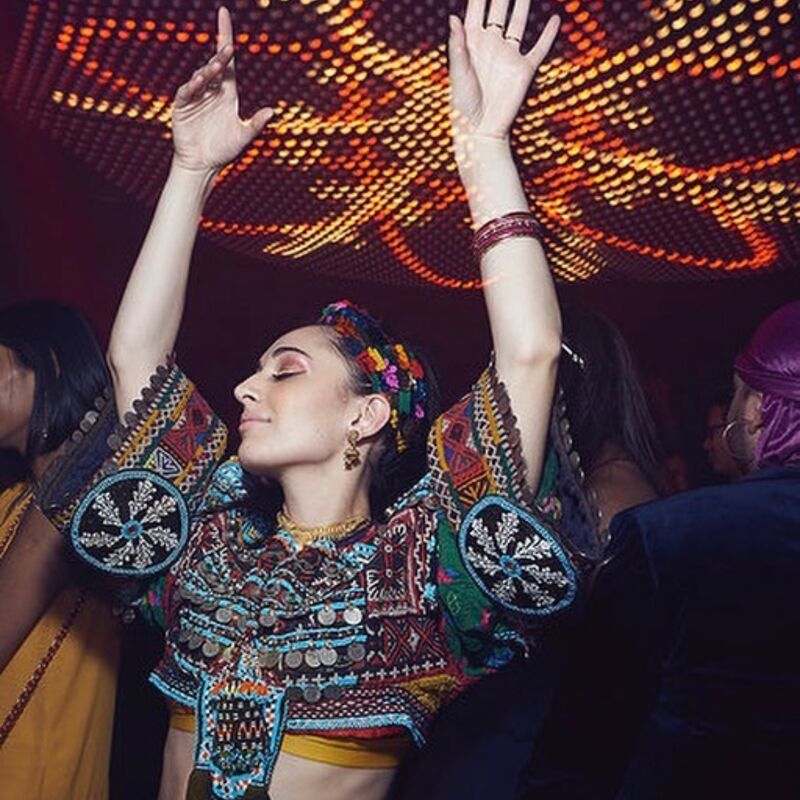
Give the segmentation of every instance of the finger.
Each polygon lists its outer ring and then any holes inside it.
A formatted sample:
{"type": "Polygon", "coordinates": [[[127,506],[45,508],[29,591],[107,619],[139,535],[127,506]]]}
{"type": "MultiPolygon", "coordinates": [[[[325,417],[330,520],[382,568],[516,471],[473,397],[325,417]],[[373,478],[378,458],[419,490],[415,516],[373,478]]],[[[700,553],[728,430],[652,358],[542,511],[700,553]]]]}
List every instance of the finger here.
{"type": "Polygon", "coordinates": [[[233,46],[233,29],[231,17],[229,11],[225,6],[221,6],[218,11],[217,18],[217,50],[220,51],[227,45],[233,46]]]}
{"type": "Polygon", "coordinates": [[[181,85],[178,89],[175,96],[175,101],[176,105],[180,105],[191,102],[195,97],[202,86],[201,69],[197,69],[192,74],[188,81],[181,85]]]}
{"type": "Polygon", "coordinates": [[[530,5],[530,0],[516,0],[513,9],[508,27],[506,31],[506,38],[511,38],[521,42],[524,36],[530,5]]]}
{"type": "Polygon", "coordinates": [[[508,4],[509,0],[492,0],[488,11],[487,26],[498,27],[501,32],[505,29],[508,9],[508,4]]]}
{"type": "Polygon", "coordinates": [[[222,73],[224,68],[220,62],[211,60],[211,62],[196,71],[192,77],[184,86],[186,91],[181,95],[181,102],[190,102],[207,90],[218,90],[220,86],[222,73]]]}
{"type": "Polygon", "coordinates": [[[231,44],[227,44],[218,50],[208,63],[218,63],[225,67],[233,60],[234,54],[234,46],[231,44]]]}
{"type": "Polygon", "coordinates": [[[486,0],[468,0],[464,23],[467,27],[482,27],[485,15],[486,0]]]}
{"type": "Polygon", "coordinates": [[[466,40],[464,26],[459,18],[454,15],[449,15],[450,33],[448,48],[451,72],[469,69],[469,58],[466,46],[466,40]]]}
{"type": "Polygon", "coordinates": [[[557,14],[550,17],[550,18],[535,44],[525,57],[535,70],[544,60],[550,50],[552,45],[556,38],[560,24],[560,18],[557,14]]]}
{"type": "Polygon", "coordinates": [[[251,116],[245,123],[247,125],[252,129],[254,135],[261,131],[264,127],[276,114],[275,110],[269,107],[264,107],[251,116]]]}
{"type": "Polygon", "coordinates": [[[174,104],[179,107],[190,102],[194,98],[194,93],[188,82],[179,87],[175,95],[174,104]]]}
{"type": "Polygon", "coordinates": [[[219,80],[226,80],[230,79],[235,81],[234,60],[234,45],[226,44],[221,50],[217,52],[213,58],[209,61],[207,66],[219,65],[219,80]]]}

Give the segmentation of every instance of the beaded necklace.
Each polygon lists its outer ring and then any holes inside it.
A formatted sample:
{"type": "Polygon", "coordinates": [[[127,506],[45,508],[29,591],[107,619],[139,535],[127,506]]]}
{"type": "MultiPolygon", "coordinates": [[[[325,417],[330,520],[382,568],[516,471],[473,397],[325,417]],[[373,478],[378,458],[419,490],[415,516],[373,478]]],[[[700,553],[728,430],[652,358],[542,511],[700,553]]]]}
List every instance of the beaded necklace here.
{"type": "Polygon", "coordinates": [[[325,525],[310,527],[301,526],[293,520],[282,510],[277,513],[277,522],[280,528],[292,536],[296,543],[302,548],[319,539],[326,538],[335,540],[345,538],[369,522],[369,517],[353,517],[342,522],[325,525]]]}

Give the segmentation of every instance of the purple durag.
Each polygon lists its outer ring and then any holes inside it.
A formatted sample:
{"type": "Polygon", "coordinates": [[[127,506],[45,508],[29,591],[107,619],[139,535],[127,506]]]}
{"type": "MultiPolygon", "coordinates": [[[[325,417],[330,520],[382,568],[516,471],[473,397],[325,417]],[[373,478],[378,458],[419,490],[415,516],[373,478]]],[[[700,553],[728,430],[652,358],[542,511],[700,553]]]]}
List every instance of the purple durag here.
{"type": "Polygon", "coordinates": [[[800,465],[800,301],[795,301],[779,309],[760,325],[747,348],[735,360],[735,371],[746,384],[762,393],[762,414],[763,428],[756,447],[756,462],[758,466],[769,464],[788,465],[800,465]]]}

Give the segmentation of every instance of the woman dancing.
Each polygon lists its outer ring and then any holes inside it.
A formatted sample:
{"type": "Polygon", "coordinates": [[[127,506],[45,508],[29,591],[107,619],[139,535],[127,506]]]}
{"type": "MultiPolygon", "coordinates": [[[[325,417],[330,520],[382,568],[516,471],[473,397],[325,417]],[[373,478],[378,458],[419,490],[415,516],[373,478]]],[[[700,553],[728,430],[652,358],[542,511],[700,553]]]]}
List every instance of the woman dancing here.
{"type": "Polygon", "coordinates": [[[173,120],[175,154],[169,176],[116,318],[109,350],[118,410],[132,409],[125,428],[109,438],[106,463],[58,513],[81,556],[116,575],[151,575],[174,559],[162,600],[167,626],[166,652],[152,680],[180,709],[166,743],[161,798],[218,797],[273,797],[382,798],[389,788],[400,753],[409,741],[422,742],[426,727],[443,702],[532,643],[547,620],[574,605],[583,566],[572,545],[592,546],[590,517],[559,437],[568,423],[550,417],[562,331],[553,283],[509,147],[508,130],[557,32],[558,18],[551,18],[530,53],[520,52],[530,2],[470,0],[464,22],[452,17],[449,48],[454,148],[469,201],[494,346],[494,360],[463,400],[436,418],[433,378],[410,348],[387,334],[368,314],[344,300],[326,307],[317,324],[291,330],[263,351],[256,372],[234,389],[242,408],[240,458],[216,468],[225,446],[223,427],[170,357],[180,322],[197,219],[219,171],[241,151],[273,115],[266,107],[247,120],[239,119],[231,19],[220,9],[217,53],[177,91],[173,120]],[[133,400],[158,366],[157,376],[138,402],[133,400]],[[572,541],[557,531],[559,517],[572,541]]]}

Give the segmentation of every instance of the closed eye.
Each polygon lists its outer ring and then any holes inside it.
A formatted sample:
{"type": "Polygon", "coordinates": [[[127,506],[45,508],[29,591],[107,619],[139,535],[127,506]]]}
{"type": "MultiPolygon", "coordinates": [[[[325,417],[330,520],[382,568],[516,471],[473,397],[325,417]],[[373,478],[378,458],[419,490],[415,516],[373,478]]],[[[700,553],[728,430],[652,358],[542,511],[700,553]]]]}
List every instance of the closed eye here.
{"type": "Polygon", "coordinates": [[[301,374],[300,372],[281,372],[279,373],[273,373],[272,377],[274,380],[279,381],[292,377],[296,375],[301,374]]]}

